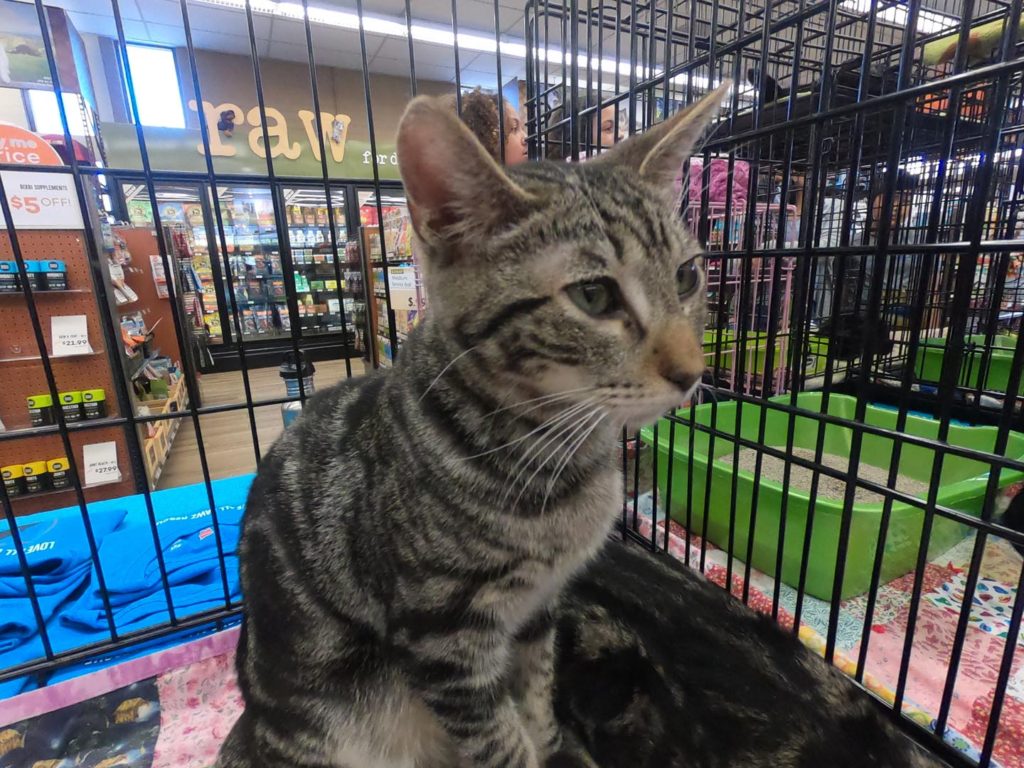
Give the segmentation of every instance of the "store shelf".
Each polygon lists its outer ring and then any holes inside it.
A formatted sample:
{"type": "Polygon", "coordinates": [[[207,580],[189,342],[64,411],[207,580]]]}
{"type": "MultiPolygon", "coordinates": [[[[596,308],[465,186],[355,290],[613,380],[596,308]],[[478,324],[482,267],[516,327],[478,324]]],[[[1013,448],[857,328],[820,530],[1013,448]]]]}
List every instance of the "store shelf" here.
{"type": "Polygon", "coordinates": [[[142,371],[148,363],[160,356],[160,353],[153,353],[144,357],[134,357],[128,358],[128,362],[137,362],[128,376],[129,380],[134,380],[142,371]]]}
{"type": "MultiPolygon", "coordinates": [[[[9,427],[5,430],[0,430],[0,441],[6,440],[55,434],[59,434],[59,428],[57,424],[38,426],[21,426],[9,427]]],[[[120,417],[106,417],[99,419],[85,419],[75,422],[67,422],[68,432],[81,431],[87,431],[93,429],[122,425],[126,420],[120,417]]]]}
{"type": "MultiPolygon", "coordinates": [[[[33,289],[33,298],[37,299],[50,296],[82,294],[91,294],[92,290],[76,288],[78,289],[50,290],[33,289]]],[[[12,297],[24,298],[24,294],[19,287],[18,291],[0,293],[0,299],[12,297]]]]}
{"type": "MultiPolygon", "coordinates": [[[[70,493],[74,493],[75,489],[74,485],[61,489],[51,489],[44,491],[29,493],[23,493],[12,498],[11,501],[17,503],[29,499],[37,499],[64,495],[70,493]]],[[[94,486],[83,486],[83,488],[88,487],[96,487],[94,486]]]]}
{"type": "MultiPolygon", "coordinates": [[[[165,464],[172,448],[174,439],[184,417],[156,421],[153,435],[143,438],[143,458],[151,490],[155,490],[165,464]]],[[[184,377],[180,376],[171,387],[166,400],[160,401],[145,401],[141,403],[151,411],[161,415],[185,411],[188,406],[188,397],[184,377]]]]}
{"type": "MultiPolygon", "coordinates": [[[[68,355],[57,355],[49,354],[50,361],[58,360],[77,359],[94,357],[105,353],[105,349],[100,349],[91,352],[68,355]]],[[[12,363],[38,361],[42,360],[42,355],[35,355],[31,356],[24,356],[5,358],[0,358],[0,364],[5,363],[12,363]]]]}

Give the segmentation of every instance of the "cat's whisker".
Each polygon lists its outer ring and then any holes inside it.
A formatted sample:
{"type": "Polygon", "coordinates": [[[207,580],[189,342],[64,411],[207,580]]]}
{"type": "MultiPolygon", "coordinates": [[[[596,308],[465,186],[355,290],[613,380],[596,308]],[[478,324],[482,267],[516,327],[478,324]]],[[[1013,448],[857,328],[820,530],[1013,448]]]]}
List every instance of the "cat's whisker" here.
{"type": "MultiPolygon", "coordinates": [[[[596,412],[598,417],[590,427],[571,444],[557,464],[547,487],[541,507],[541,514],[545,513],[548,500],[560,477],[575,455],[590,436],[599,426],[602,421],[608,416],[608,412],[602,408],[598,408],[596,412]]],[[[592,418],[593,414],[587,419],[592,418]]]]}
{"type": "MultiPolygon", "coordinates": [[[[545,403],[555,402],[570,395],[594,390],[598,388],[594,386],[588,386],[544,395],[534,398],[529,399],[501,407],[485,415],[484,419],[489,419],[495,415],[520,406],[538,402],[545,403]]],[[[524,412],[524,414],[536,409],[532,408],[524,412]]]]}
{"type": "MultiPolygon", "coordinates": [[[[502,498],[501,505],[505,507],[512,491],[516,489],[523,474],[528,470],[536,455],[540,451],[547,445],[563,436],[567,430],[572,429],[577,422],[570,418],[562,423],[558,428],[536,438],[533,444],[520,458],[508,474],[515,479],[508,485],[502,498]]],[[[595,404],[588,401],[588,407],[595,404]]]]}
{"type": "MultiPolygon", "coordinates": [[[[560,430],[554,438],[545,442],[550,445],[557,441],[562,440],[537,466],[521,487],[518,495],[512,506],[516,507],[533,480],[554,457],[561,453],[563,446],[567,445],[587,424],[595,412],[601,410],[600,406],[587,413],[581,421],[575,424],[570,424],[567,428],[560,430]]],[[[524,471],[528,468],[528,463],[524,471]]]]}
{"type": "MultiPolygon", "coordinates": [[[[545,445],[549,445],[561,437],[569,430],[579,423],[570,418],[546,434],[539,435],[535,441],[519,459],[508,474],[512,479],[506,487],[501,503],[502,508],[507,506],[509,498],[518,485],[521,478],[529,469],[530,465],[544,449],[545,445]]],[[[517,505],[522,496],[521,492],[516,500],[517,505]]],[[[588,402],[588,408],[595,403],[588,402]]]]}
{"type": "Polygon", "coordinates": [[[544,430],[553,426],[564,419],[569,418],[579,410],[588,406],[594,398],[589,398],[577,404],[556,414],[526,434],[496,447],[483,452],[466,457],[460,457],[455,461],[466,461],[476,459],[488,455],[515,445],[525,440],[538,432],[544,430]]]}
{"type": "MultiPolygon", "coordinates": [[[[557,429],[549,430],[548,434],[537,437],[534,443],[519,459],[508,475],[518,475],[527,470],[532,462],[536,457],[536,453],[564,434],[564,429],[570,429],[576,423],[570,418],[573,416],[578,416],[580,412],[590,407],[600,405],[608,396],[594,396],[580,403],[585,407],[570,409],[571,413],[563,413],[571,417],[566,420],[559,419],[563,422],[557,429]]],[[[515,485],[508,489],[507,493],[511,492],[515,485]]]]}
{"type": "Polygon", "coordinates": [[[708,384],[701,382],[698,386],[697,390],[708,397],[717,404],[718,400],[717,394],[714,387],[708,384]]]}
{"type": "Polygon", "coordinates": [[[421,402],[447,371],[457,362],[463,357],[478,348],[475,346],[467,349],[460,353],[447,364],[433,380],[424,391],[417,400],[417,403],[421,402]]]}

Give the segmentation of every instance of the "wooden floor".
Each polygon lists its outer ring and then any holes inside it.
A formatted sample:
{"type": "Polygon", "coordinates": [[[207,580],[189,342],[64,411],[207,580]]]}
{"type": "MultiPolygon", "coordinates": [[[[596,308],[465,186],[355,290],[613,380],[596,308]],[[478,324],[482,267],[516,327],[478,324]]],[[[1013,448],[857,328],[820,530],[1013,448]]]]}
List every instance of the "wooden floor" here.
{"type": "MultiPolygon", "coordinates": [[[[255,471],[257,455],[253,440],[249,413],[247,409],[200,416],[200,427],[211,479],[218,479],[255,471]]],[[[170,488],[204,481],[193,421],[184,418],[158,482],[158,488],[170,488]]],[[[200,384],[204,406],[246,403],[242,372],[202,374],[200,384]]],[[[261,454],[266,452],[283,430],[281,405],[254,406],[253,414],[261,454]]],[[[276,366],[249,371],[249,381],[254,403],[284,396],[286,389],[276,366]]],[[[344,361],[316,362],[315,384],[318,389],[323,389],[347,377],[344,361]]],[[[363,360],[352,360],[352,375],[357,376],[364,372],[363,360]]]]}

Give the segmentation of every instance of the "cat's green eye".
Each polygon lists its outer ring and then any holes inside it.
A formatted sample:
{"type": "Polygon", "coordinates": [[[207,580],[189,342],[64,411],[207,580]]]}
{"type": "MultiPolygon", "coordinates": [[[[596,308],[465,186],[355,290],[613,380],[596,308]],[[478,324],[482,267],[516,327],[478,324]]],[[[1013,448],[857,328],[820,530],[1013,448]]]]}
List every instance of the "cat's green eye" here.
{"type": "Polygon", "coordinates": [[[700,270],[695,260],[691,260],[678,268],[676,277],[677,281],[677,290],[680,300],[687,298],[700,286],[700,270]]]}
{"type": "Polygon", "coordinates": [[[616,311],[620,308],[620,304],[614,283],[609,280],[597,280],[578,283],[568,286],[565,290],[570,299],[583,311],[593,316],[599,316],[609,314],[616,311]]]}

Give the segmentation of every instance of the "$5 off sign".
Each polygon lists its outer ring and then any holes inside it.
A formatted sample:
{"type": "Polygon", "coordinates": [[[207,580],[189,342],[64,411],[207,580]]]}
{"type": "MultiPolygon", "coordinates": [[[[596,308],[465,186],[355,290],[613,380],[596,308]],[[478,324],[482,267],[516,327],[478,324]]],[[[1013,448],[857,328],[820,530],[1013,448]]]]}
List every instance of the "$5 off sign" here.
{"type": "MultiPolygon", "coordinates": [[[[82,229],[83,225],[78,197],[71,174],[16,171],[3,171],[2,176],[4,189],[16,229],[82,229]]],[[[6,229],[6,222],[0,219],[0,226],[6,229]]]]}

